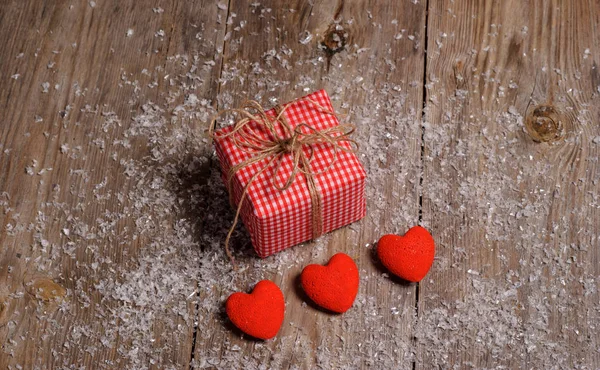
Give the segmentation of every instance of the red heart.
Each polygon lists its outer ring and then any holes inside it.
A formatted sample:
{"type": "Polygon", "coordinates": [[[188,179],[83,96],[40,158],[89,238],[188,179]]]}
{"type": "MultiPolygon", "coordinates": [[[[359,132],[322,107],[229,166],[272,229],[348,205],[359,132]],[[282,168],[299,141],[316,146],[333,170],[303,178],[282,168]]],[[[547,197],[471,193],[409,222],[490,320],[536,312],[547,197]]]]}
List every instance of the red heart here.
{"type": "Polygon", "coordinates": [[[435,250],[435,246],[433,238],[427,230],[419,226],[415,226],[408,230],[404,236],[400,236],[392,234],[384,235],[379,241],[377,247],[377,255],[384,266],[395,275],[405,280],[412,282],[417,282],[423,279],[430,269],[434,260],[435,250]]]}
{"type": "Polygon", "coordinates": [[[277,285],[268,280],[263,280],[258,282],[250,294],[238,292],[233,294],[227,299],[226,306],[226,311],[228,316],[235,326],[245,333],[256,338],[263,339],[269,339],[274,337],[280,329],[284,319],[285,303],[283,293],[277,285]]]}
{"type": "Polygon", "coordinates": [[[312,264],[305,267],[302,272],[300,278],[303,289],[312,301],[326,309],[338,313],[342,313],[348,310],[352,305],[358,292],[359,280],[359,271],[353,259],[344,253],[338,253],[331,258],[328,263],[324,266],[316,264],[312,264]]]}

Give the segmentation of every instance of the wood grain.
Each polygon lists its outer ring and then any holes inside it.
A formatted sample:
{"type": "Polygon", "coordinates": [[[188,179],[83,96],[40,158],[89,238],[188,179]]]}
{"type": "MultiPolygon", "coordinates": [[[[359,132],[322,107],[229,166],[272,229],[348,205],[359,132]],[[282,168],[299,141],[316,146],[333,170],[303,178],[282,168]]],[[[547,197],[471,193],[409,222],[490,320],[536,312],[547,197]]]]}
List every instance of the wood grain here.
{"type": "Polygon", "coordinates": [[[279,1],[14,1],[0,4],[0,186],[0,368],[271,368],[275,369],[350,368],[495,368],[594,369],[600,367],[599,218],[600,86],[599,3],[592,1],[445,0],[378,2],[370,0],[279,1]],[[233,217],[212,148],[203,133],[214,110],[236,106],[248,97],[271,107],[321,88],[328,90],[337,112],[356,125],[362,160],[368,172],[368,216],[360,222],[263,260],[256,258],[241,226],[234,235],[235,254],[242,270],[232,272],[221,245],[233,217]],[[346,252],[357,261],[362,279],[355,307],[341,316],[316,309],[298,286],[297,275],[308,263],[325,263],[336,252],[346,252]],[[233,328],[222,309],[226,299],[233,291],[249,291],[260,279],[271,279],[281,287],[286,299],[286,319],[278,336],[272,341],[254,341],[233,328]],[[375,243],[383,233],[401,233],[419,222],[432,231],[438,247],[433,270],[417,287],[390,277],[374,257],[375,243]]]}
{"type": "MultiPolygon", "coordinates": [[[[207,291],[202,297],[210,302],[200,314],[195,360],[197,364],[228,368],[259,368],[361,368],[387,365],[405,369],[412,369],[411,334],[415,302],[415,286],[402,284],[385,276],[380,266],[374,261],[372,247],[381,232],[401,232],[418,220],[418,173],[420,158],[420,119],[424,44],[424,7],[403,1],[403,6],[383,5],[368,1],[287,2],[284,7],[275,1],[265,1],[253,7],[244,2],[231,1],[228,14],[236,16],[228,27],[223,70],[221,81],[219,107],[232,107],[248,98],[257,99],[267,106],[285,102],[321,88],[327,89],[339,113],[348,113],[359,127],[359,140],[376,142],[375,158],[361,157],[367,168],[387,185],[369,183],[369,216],[358,224],[335,232],[314,242],[292,248],[262,262],[257,261],[248,246],[236,254],[244,272],[231,275],[231,282],[207,291]],[[235,291],[249,291],[260,279],[271,279],[282,288],[287,304],[286,317],[281,331],[274,340],[263,343],[243,338],[214,307],[223,305],[228,295],[235,291]],[[325,263],[336,252],[346,252],[357,261],[362,278],[356,306],[342,316],[328,314],[314,307],[298,286],[297,278],[303,267],[310,263],[325,263]],[[332,31],[338,31],[346,44],[338,53],[332,52],[338,46],[333,42],[327,50],[332,31]],[[376,99],[376,91],[385,91],[390,100],[376,99]],[[393,37],[404,32],[403,39],[393,37]],[[385,120],[393,114],[398,119],[385,120]],[[391,137],[399,138],[395,144],[391,137]]],[[[241,233],[236,244],[241,247],[248,238],[241,233]]],[[[230,216],[220,221],[228,224],[230,216]]]]}
{"type": "MultiPolygon", "coordinates": [[[[156,307],[148,321],[149,328],[139,328],[140,332],[126,332],[129,323],[146,318],[129,316],[135,309],[120,296],[106,296],[109,285],[132,289],[133,274],[144,270],[137,260],[149,253],[149,234],[136,230],[135,205],[128,195],[137,194],[141,179],[123,175],[124,166],[148,156],[148,142],[126,135],[133,117],[148,100],[164,99],[170,85],[163,75],[181,73],[181,64],[169,63],[176,53],[192,50],[204,53],[215,60],[216,44],[222,45],[225,23],[217,23],[217,4],[200,13],[198,4],[158,1],[97,1],[67,2],[10,1],[0,5],[0,40],[4,46],[1,52],[0,131],[0,191],[2,198],[0,245],[0,318],[1,368],[59,368],[77,366],[91,368],[172,367],[183,368],[189,364],[193,343],[195,304],[183,301],[175,307],[156,307]],[[199,26],[210,28],[216,42],[203,40],[194,43],[189,33],[199,26]],[[55,295],[66,289],[66,297],[48,297],[34,287],[56,285],[55,295]],[[193,13],[196,24],[191,26],[189,18],[193,13]],[[131,338],[148,338],[141,343],[131,338]]],[[[201,98],[211,99],[210,85],[218,76],[218,70],[205,73],[206,88],[196,92],[201,98]]],[[[167,224],[170,215],[158,214],[167,224]]],[[[192,292],[196,276],[190,282],[192,292]]]]}
{"type": "Polygon", "coordinates": [[[428,26],[427,93],[423,202],[423,220],[439,243],[433,271],[420,286],[417,368],[597,368],[599,364],[597,323],[599,318],[597,285],[599,252],[597,235],[598,154],[600,148],[594,140],[600,132],[597,123],[599,113],[598,94],[598,2],[530,1],[430,1],[428,26]],[[556,109],[554,120],[535,110],[541,105],[556,109]]]}

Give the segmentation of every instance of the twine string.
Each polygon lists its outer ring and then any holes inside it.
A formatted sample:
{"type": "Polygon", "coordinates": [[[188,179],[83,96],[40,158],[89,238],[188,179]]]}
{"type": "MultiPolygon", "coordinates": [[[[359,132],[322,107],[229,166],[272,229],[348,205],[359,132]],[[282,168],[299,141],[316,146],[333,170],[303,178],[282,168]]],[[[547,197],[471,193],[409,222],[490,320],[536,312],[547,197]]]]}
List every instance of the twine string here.
{"type": "Polygon", "coordinates": [[[337,117],[335,113],[307,97],[274,108],[277,115],[269,115],[257,101],[248,101],[240,108],[223,110],[217,113],[210,123],[208,134],[210,138],[219,140],[229,138],[234,146],[251,157],[231,167],[227,174],[227,186],[231,205],[235,208],[233,193],[233,178],[239,170],[268,159],[265,164],[251,177],[244,187],[238,204],[234,220],[225,240],[225,252],[236,270],[236,263],[229,247],[229,242],[238,222],[243,203],[252,184],[261,174],[274,165],[271,181],[273,187],[280,191],[289,190],[299,173],[305,177],[311,201],[311,213],[312,239],[319,237],[322,233],[323,228],[321,196],[314,177],[329,171],[338,160],[339,151],[355,153],[358,148],[358,143],[350,138],[356,128],[351,124],[342,124],[321,130],[302,122],[293,129],[284,114],[291,105],[302,100],[310,103],[320,111],[337,117]],[[327,145],[333,148],[333,155],[323,170],[315,172],[311,167],[311,163],[315,158],[315,149],[316,145],[327,145]],[[216,132],[218,119],[225,114],[231,114],[240,117],[228,133],[216,132]],[[278,181],[284,160],[291,155],[291,172],[281,186],[278,181]],[[283,136],[278,133],[277,126],[283,131],[283,136]],[[341,143],[346,142],[350,144],[350,149],[341,143]],[[305,148],[310,155],[305,154],[305,148]],[[260,135],[261,131],[266,135],[260,135]]]}

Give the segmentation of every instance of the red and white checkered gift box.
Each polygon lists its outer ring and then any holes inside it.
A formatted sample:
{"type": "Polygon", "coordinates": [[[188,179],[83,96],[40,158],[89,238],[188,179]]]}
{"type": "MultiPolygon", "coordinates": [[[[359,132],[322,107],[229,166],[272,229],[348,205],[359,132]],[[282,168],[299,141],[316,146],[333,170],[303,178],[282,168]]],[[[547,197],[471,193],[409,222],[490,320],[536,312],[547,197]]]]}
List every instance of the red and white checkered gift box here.
{"type": "MultiPolygon", "coordinates": [[[[246,197],[241,208],[240,215],[250,235],[253,246],[259,256],[263,258],[287,248],[312,239],[312,202],[305,175],[299,172],[290,187],[282,191],[273,186],[274,165],[270,167],[255,178],[247,189],[246,197]]],[[[365,184],[366,174],[356,155],[350,151],[337,151],[337,159],[328,170],[334,156],[334,148],[330,145],[323,143],[314,146],[314,151],[310,166],[321,201],[322,232],[326,233],[363,218],[366,212],[365,195],[365,184]]],[[[283,113],[292,129],[303,123],[319,131],[339,125],[337,117],[318,108],[315,103],[333,113],[333,108],[327,94],[323,89],[290,103],[283,113]]],[[[231,168],[251,158],[253,154],[236,146],[231,136],[222,137],[231,132],[233,126],[229,126],[215,132],[216,152],[220,162],[223,180],[227,187],[227,176],[231,168]]],[[[233,201],[238,206],[244,189],[253,176],[268,164],[268,158],[238,169],[232,179],[233,201]]],[[[292,156],[288,153],[283,158],[276,180],[281,187],[289,177],[293,168],[292,156]]],[[[269,133],[259,124],[251,126],[254,134],[266,139],[269,133]]],[[[339,141],[340,146],[351,150],[349,141],[339,141]]],[[[273,117],[277,114],[274,108],[265,113],[273,117]]],[[[310,152],[308,148],[303,148],[305,155],[309,156],[310,152]]],[[[280,127],[276,127],[277,131],[284,134],[280,127]]]]}

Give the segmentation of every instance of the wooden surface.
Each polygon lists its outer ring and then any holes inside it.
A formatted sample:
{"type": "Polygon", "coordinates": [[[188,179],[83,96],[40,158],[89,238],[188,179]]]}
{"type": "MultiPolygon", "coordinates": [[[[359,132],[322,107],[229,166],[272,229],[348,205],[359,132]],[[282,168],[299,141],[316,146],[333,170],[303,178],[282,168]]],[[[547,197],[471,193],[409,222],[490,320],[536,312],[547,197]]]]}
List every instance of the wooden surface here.
{"type": "Polygon", "coordinates": [[[600,134],[596,28],[600,6],[597,2],[462,2],[442,1],[430,3],[427,76],[431,86],[427,93],[423,198],[423,218],[438,242],[438,267],[420,285],[419,311],[426,326],[461,328],[457,331],[437,330],[419,346],[418,368],[425,369],[450,363],[473,363],[474,368],[595,368],[599,367],[598,338],[598,271],[597,208],[592,205],[600,187],[598,183],[598,145],[592,141],[600,134]],[[557,111],[553,122],[535,117],[538,106],[551,107],[557,111]],[[430,349],[441,342],[447,357],[430,349]],[[501,351],[490,350],[500,345],[507,349],[501,351]]]}
{"type": "Polygon", "coordinates": [[[599,50],[600,5],[593,1],[401,1],[384,3],[372,1],[258,1],[41,1],[3,1],[0,10],[0,188],[0,368],[223,368],[357,368],[414,369],[447,368],[600,369],[599,216],[600,89],[599,50]],[[213,112],[251,98],[271,106],[322,88],[330,93],[336,110],[358,126],[357,137],[368,176],[368,215],[362,221],[262,261],[254,256],[243,228],[234,233],[235,253],[242,270],[233,273],[221,247],[233,217],[210,144],[203,133],[213,112]],[[308,263],[323,263],[340,250],[351,255],[359,266],[362,281],[354,308],[342,315],[331,315],[316,308],[298,287],[297,276],[308,263]],[[271,279],[281,287],[286,299],[286,319],[276,339],[264,342],[246,338],[229,323],[223,311],[224,300],[234,291],[248,291],[260,279],[271,279]],[[416,223],[428,228],[438,243],[433,270],[420,284],[408,284],[388,275],[374,257],[375,243],[383,233],[403,233],[416,223]]]}
{"type": "MultiPolygon", "coordinates": [[[[407,178],[416,178],[421,152],[421,131],[418,125],[396,128],[393,122],[380,122],[371,115],[375,127],[363,126],[361,136],[364,141],[373,136],[382,145],[377,154],[384,154],[384,146],[392,144],[382,138],[385,132],[404,139],[393,146],[399,149],[385,154],[385,162],[376,161],[366,164],[375,171],[382,165],[383,180],[392,185],[383,194],[375,193],[367,206],[373,210],[367,218],[352,229],[342,229],[316,243],[289,252],[282,262],[247,270],[233,277],[235,283],[212,296],[212,306],[220,306],[233,289],[247,291],[260,279],[270,279],[282,287],[287,303],[286,317],[279,336],[266,346],[223,330],[223,318],[211,307],[200,313],[203,339],[196,341],[195,360],[228,368],[234,367],[247,360],[250,367],[285,368],[295,367],[312,368],[317,365],[327,368],[360,367],[376,362],[377,350],[360,351],[361,345],[399,341],[402,345],[411,340],[412,315],[397,321],[394,312],[410,312],[414,309],[416,288],[392,283],[381,275],[381,266],[373,263],[372,250],[363,246],[377,240],[380,230],[396,230],[393,214],[388,207],[400,208],[400,202],[406,202],[404,218],[410,223],[418,223],[418,182],[397,181],[402,170],[407,178]],[[363,278],[357,302],[358,309],[338,318],[302,304],[307,299],[298,287],[297,279],[304,266],[311,263],[324,263],[338,251],[345,251],[355,258],[363,278]],[[368,322],[370,326],[386,323],[390,329],[376,334],[355,323],[368,322]],[[387,209],[376,210],[375,197],[384,197],[387,209]],[[233,346],[239,347],[238,351],[230,351],[233,346]],[[377,304],[369,301],[376,296],[377,304]]],[[[417,5],[407,9],[383,7],[378,9],[367,1],[315,3],[313,7],[307,2],[289,3],[287,7],[280,7],[278,1],[271,1],[254,8],[244,3],[231,3],[229,12],[237,15],[236,21],[227,30],[233,34],[224,51],[224,76],[230,70],[236,71],[220,90],[221,99],[235,106],[249,97],[265,101],[274,98],[284,102],[307,93],[302,83],[307,78],[316,81],[306,86],[310,92],[321,87],[327,89],[338,106],[344,102],[366,109],[374,105],[369,95],[386,84],[408,92],[402,107],[387,105],[376,110],[381,116],[398,115],[418,115],[422,102],[422,83],[410,84],[423,75],[423,46],[425,13],[423,7],[417,5]],[[347,46],[346,50],[330,56],[320,45],[336,24],[347,46]],[[369,62],[373,54],[385,56],[396,63],[394,74],[389,73],[383,61],[369,62]],[[411,41],[395,43],[394,36],[403,28],[417,39],[418,47],[411,41]],[[252,73],[255,61],[263,59],[272,50],[277,54],[257,73],[252,73]],[[298,43],[299,35],[307,32],[315,36],[306,44],[298,43]],[[239,20],[249,20],[241,32],[232,31],[239,20]],[[369,53],[356,51],[366,44],[370,47],[369,53]],[[266,93],[262,85],[267,75],[269,85],[266,93]],[[308,61],[317,59],[316,63],[297,64],[293,61],[308,61]],[[376,19],[369,18],[368,8],[378,15],[376,19]],[[294,52],[286,56],[288,47],[294,52]],[[255,17],[262,12],[266,17],[255,17]],[[236,76],[245,76],[242,82],[236,76]],[[287,27],[278,30],[283,23],[287,27]]],[[[400,347],[395,355],[401,368],[412,368],[409,348],[400,347]]],[[[250,252],[242,262],[250,264],[256,259],[250,252]]]]}

